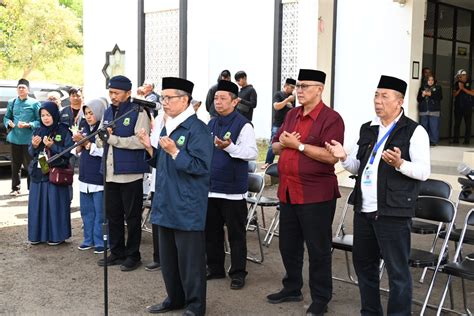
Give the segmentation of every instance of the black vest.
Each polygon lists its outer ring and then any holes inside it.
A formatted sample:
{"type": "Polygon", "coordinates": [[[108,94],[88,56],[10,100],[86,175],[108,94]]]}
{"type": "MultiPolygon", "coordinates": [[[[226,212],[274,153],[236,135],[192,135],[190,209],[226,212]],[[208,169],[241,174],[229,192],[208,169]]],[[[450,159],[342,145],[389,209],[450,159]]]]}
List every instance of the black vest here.
{"type": "MultiPolygon", "coordinates": [[[[413,179],[404,175],[388,164],[381,160],[378,167],[377,192],[377,204],[379,215],[404,217],[413,217],[415,213],[415,205],[419,190],[419,180],[413,179]]],[[[360,132],[360,138],[358,142],[359,149],[357,154],[357,158],[360,162],[360,166],[358,172],[358,176],[354,190],[354,210],[361,213],[362,205],[361,176],[376,143],[378,136],[379,126],[371,126],[369,122],[362,125],[360,132]]],[[[407,161],[411,161],[409,154],[410,140],[418,124],[403,114],[388,138],[386,142],[383,150],[390,149],[397,147],[401,150],[401,158],[407,161]]]]}

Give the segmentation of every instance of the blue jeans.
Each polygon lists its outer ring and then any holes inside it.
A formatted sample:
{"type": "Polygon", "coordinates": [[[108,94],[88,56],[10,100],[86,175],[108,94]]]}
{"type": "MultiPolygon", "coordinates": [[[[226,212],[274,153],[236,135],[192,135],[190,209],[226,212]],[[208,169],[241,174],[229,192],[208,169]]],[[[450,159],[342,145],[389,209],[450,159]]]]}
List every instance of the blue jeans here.
{"type": "Polygon", "coordinates": [[[267,153],[265,163],[269,164],[273,163],[275,156],[273,153],[272,148],[272,141],[277,132],[280,127],[276,126],[272,126],[271,132],[271,136],[267,153]]]}
{"type": "Polygon", "coordinates": [[[429,136],[430,144],[437,144],[439,140],[439,122],[440,118],[438,116],[424,115],[420,117],[420,124],[424,127],[427,132],[429,136]]]}
{"type": "Polygon", "coordinates": [[[84,239],[83,244],[88,246],[103,247],[102,229],[103,215],[103,190],[98,192],[88,193],[80,192],[80,211],[84,226],[84,239]]]}

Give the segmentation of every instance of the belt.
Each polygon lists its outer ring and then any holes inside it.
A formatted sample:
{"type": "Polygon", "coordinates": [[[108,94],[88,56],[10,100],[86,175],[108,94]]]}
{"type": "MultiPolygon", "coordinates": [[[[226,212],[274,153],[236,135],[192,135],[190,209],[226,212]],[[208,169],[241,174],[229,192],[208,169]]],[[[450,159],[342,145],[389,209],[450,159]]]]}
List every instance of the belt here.
{"type": "Polygon", "coordinates": [[[378,218],[378,214],[379,212],[377,211],[373,211],[375,212],[361,213],[367,218],[365,219],[376,221],[378,218]]]}

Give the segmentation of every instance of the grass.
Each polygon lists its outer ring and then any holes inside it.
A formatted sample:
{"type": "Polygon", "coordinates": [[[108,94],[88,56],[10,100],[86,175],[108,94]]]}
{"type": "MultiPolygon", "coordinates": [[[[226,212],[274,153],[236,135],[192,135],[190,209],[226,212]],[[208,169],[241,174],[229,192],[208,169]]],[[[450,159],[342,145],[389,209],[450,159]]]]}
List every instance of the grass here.
{"type": "MultiPolygon", "coordinates": [[[[256,140],[258,150],[257,163],[262,163],[262,165],[265,161],[268,148],[269,141],[266,139],[260,138],[256,140]]],[[[274,162],[277,162],[278,160],[278,156],[276,156],[274,162]]]]}

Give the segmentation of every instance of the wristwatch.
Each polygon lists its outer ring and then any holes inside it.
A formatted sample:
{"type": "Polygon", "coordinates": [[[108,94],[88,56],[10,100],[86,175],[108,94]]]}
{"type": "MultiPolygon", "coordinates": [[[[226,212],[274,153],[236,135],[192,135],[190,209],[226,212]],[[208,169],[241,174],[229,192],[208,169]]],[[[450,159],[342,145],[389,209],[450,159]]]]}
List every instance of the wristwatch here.
{"type": "Polygon", "coordinates": [[[305,145],[301,143],[298,147],[298,149],[300,152],[304,152],[305,146],[305,145]]]}

